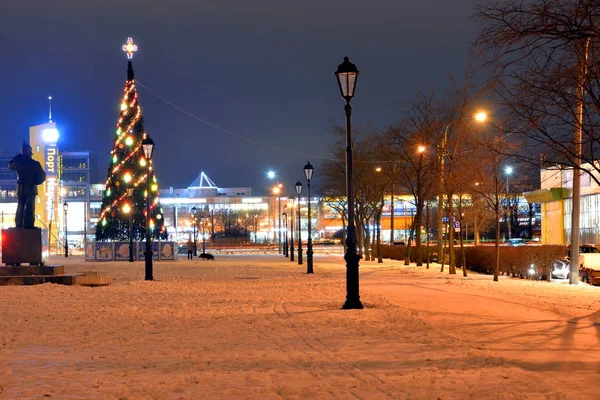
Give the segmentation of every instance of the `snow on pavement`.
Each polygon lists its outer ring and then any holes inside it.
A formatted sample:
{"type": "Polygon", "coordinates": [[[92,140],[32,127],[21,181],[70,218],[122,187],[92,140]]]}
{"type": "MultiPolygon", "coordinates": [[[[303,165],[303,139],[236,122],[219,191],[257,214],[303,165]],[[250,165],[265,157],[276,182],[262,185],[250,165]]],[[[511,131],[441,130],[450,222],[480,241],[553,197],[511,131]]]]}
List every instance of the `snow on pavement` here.
{"type": "Polygon", "coordinates": [[[304,274],[306,268],[281,256],[225,256],[209,261],[154,262],[154,282],[145,282],[143,262],[88,263],[79,257],[55,258],[52,263],[65,265],[67,272],[98,270],[114,277],[112,286],[94,288],[48,284],[33,286],[2,286],[0,294],[0,399],[466,399],[598,399],[600,316],[600,288],[504,278],[495,283],[490,276],[471,274],[467,278],[440,272],[436,263],[429,270],[386,259],[383,263],[361,261],[361,297],[365,310],[340,310],[345,298],[345,268],[342,256],[315,256],[315,275],[304,274]]]}

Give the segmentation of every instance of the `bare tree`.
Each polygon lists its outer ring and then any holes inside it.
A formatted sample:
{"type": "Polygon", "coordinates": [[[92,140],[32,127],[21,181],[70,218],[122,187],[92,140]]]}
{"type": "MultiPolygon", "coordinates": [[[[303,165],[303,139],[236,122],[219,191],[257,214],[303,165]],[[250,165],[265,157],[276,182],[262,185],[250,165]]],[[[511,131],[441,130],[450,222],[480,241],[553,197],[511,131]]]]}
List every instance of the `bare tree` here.
{"type": "Polygon", "coordinates": [[[440,130],[439,116],[440,110],[439,105],[434,100],[433,92],[420,92],[409,102],[398,124],[389,128],[381,138],[382,156],[389,165],[386,169],[388,180],[397,184],[403,191],[411,194],[416,210],[416,214],[411,226],[405,261],[406,265],[410,260],[410,253],[412,237],[414,231],[417,253],[417,265],[422,265],[422,256],[420,227],[423,226],[425,205],[427,200],[431,198],[437,163],[432,155],[435,144],[436,133],[440,130]]]}
{"type": "Polygon", "coordinates": [[[580,174],[587,173],[600,184],[599,179],[591,171],[600,172],[600,164],[593,162],[597,157],[600,144],[600,106],[600,66],[597,55],[600,45],[600,2],[591,0],[540,0],[527,2],[515,0],[497,1],[477,8],[476,16],[484,25],[479,34],[473,49],[484,61],[484,65],[492,68],[496,90],[511,118],[523,122],[513,127],[529,150],[517,155],[527,162],[542,166],[541,160],[554,164],[566,164],[574,169],[571,239],[571,284],[577,283],[577,267],[579,263],[579,218],[580,174]]]}

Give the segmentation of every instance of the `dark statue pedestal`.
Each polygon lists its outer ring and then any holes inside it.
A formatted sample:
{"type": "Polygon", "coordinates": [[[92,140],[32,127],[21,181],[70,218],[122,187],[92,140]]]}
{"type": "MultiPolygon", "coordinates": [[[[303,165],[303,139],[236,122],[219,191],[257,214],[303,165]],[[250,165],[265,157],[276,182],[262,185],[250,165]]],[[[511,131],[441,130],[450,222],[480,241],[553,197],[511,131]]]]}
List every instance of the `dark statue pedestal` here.
{"type": "Polygon", "coordinates": [[[49,251],[48,246],[48,231],[36,228],[29,229],[23,228],[10,228],[2,230],[2,262],[6,265],[19,265],[25,263],[32,265],[37,265],[41,266],[48,262],[49,251]]]}

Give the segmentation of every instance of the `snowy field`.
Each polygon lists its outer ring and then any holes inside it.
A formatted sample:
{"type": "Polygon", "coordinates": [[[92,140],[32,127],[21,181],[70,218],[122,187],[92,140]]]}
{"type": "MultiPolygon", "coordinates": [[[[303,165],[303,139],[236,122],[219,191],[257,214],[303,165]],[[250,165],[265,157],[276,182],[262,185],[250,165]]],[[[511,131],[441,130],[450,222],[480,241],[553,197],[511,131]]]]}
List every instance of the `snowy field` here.
{"type": "Polygon", "coordinates": [[[494,283],[491,276],[440,273],[436,263],[428,270],[394,261],[361,262],[361,297],[365,310],[340,310],[345,300],[345,268],[342,256],[315,256],[315,275],[304,275],[305,267],[280,256],[230,256],[205,261],[154,262],[154,282],[144,282],[144,263],[85,263],[81,257],[55,258],[50,263],[64,264],[68,272],[98,270],[113,276],[112,286],[96,288],[54,285],[0,286],[0,399],[434,399],[600,399],[600,288],[504,278],[494,283]]]}

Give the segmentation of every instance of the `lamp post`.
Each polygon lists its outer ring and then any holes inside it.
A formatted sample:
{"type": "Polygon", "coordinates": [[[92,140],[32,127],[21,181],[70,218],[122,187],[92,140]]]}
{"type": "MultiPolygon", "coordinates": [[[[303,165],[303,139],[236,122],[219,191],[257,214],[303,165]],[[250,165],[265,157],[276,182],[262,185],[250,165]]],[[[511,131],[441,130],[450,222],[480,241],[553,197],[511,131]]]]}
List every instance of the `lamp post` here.
{"type": "Polygon", "coordinates": [[[150,225],[150,181],[151,163],[154,147],[154,142],[150,137],[146,135],[142,142],[143,151],[147,162],[146,191],[146,249],[144,253],[145,261],[145,280],[153,280],[153,261],[152,259],[153,255],[151,237],[152,233],[150,225]]]}
{"type": "Polygon", "coordinates": [[[346,301],[342,308],[347,309],[362,309],[363,306],[360,300],[359,291],[359,256],[357,252],[354,219],[354,199],[352,153],[351,126],[351,115],[352,109],[350,102],[354,95],[357,78],[359,72],[354,64],[350,63],[348,57],[344,57],[344,62],[339,65],[335,73],[342,97],[346,102],[345,108],[346,124],[346,188],[348,215],[348,222],[346,244],[346,253],[344,257],[346,262],[346,301]]]}
{"type": "Polygon", "coordinates": [[[282,254],[281,228],[281,201],[280,196],[282,184],[278,183],[273,189],[273,194],[277,195],[278,209],[278,231],[277,235],[278,247],[278,254],[282,254]]]}
{"type": "Polygon", "coordinates": [[[293,213],[294,207],[294,196],[290,194],[289,200],[291,213],[290,216],[290,245],[289,247],[290,261],[294,261],[294,211],[293,213]]]}
{"type": "Polygon", "coordinates": [[[285,257],[287,258],[288,256],[288,251],[287,242],[288,238],[287,223],[287,217],[288,213],[287,210],[287,205],[284,205],[284,210],[282,214],[284,221],[284,231],[283,248],[283,252],[285,257]]]}
{"type": "Polygon", "coordinates": [[[311,217],[311,203],[310,182],[311,182],[314,169],[310,162],[306,162],[308,163],[304,166],[304,171],[305,177],[307,181],[308,199],[308,228],[307,251],[307,274],[311,274],[314,273],[313,268],[313,253],[312,240],[311,217]]]}
{"type": "Polygon", "coordinates": [[[201,216],[202,226],[202,253],[205,254],[206,254],[205,247],[205,217],[204,212],[201,216]]]}
{"type": "Polygon", "coordinates": [[[194,205],[191,210],[193,214],[193,256],[197,256],[197,237],[196,233],[197,219],[197,209],[194,205]]]}
{"type": "Polygon", "coordinates": [[[506,219],[508,235],[508,239],[511,239],[512,235],[511,228],[510,214],[511,214],[510,204],[509,189],[509,177],[512,173],[513,172],[513,168],[509,166],[507,166],[505,170],[506,176],[506,219]]]}
{"type": "Polygon", "coordinates": [[[297,224],[298,244],[298,264],[301,265],[303,264],[302,253],[301,229],[301,222],[300,201],[300,197],[302,190],[303,186],[301,182],[298,180],[295,186],[297,195],[297,215],[298,213],[297,224]]]}
{"type": "MultiPolygon", "coordinates": [[[[133,241],[132,218],[132,208],[130,205],[128,213],[129,221],[128,220],[129,239],[129,262],[134,262],[133,241]]],[[[133,202],[133,188],[127,188],[127,193],[131,203],[133,202]]]]}
{"type": "Polygon", "coordinates": [[[65,227],[64,228],[65,242],[64,249],[65,253],[65,257],[68,257],[68,236],[67,219],[67,215],[69,204],[65,201],[63,205],[64,215],[64,223],[65,227]]]}
{"type": "MultiPolygon", "coordinates": [[[[438,240],[438,263],[442,264],[443,268],[444,259],[443,254],[444,250],[443,229],[444,186],[445,178],[445,159],[447,155],[448,136],[451,124],[464,119],[469,120],[474,120],[479,123],[484,123],[488,117],[486,111],[480,111],[472,116],[450,121],[445,127],[444,134],[439,151],[439,171],[438,194],[438,203],[437,220],[438,230],[437,234],[438,240]]],[[[454,226],[454,222],[449,219],[448,226],[448,235],[454,226]]],[[[449,242],[450,249],[453,249],[453,242],[449,242]]],[[[453,254],[452,251],[449,253],[453,254]]],[[[449,201],[449,206],[451,205],[449,201]]]]}

